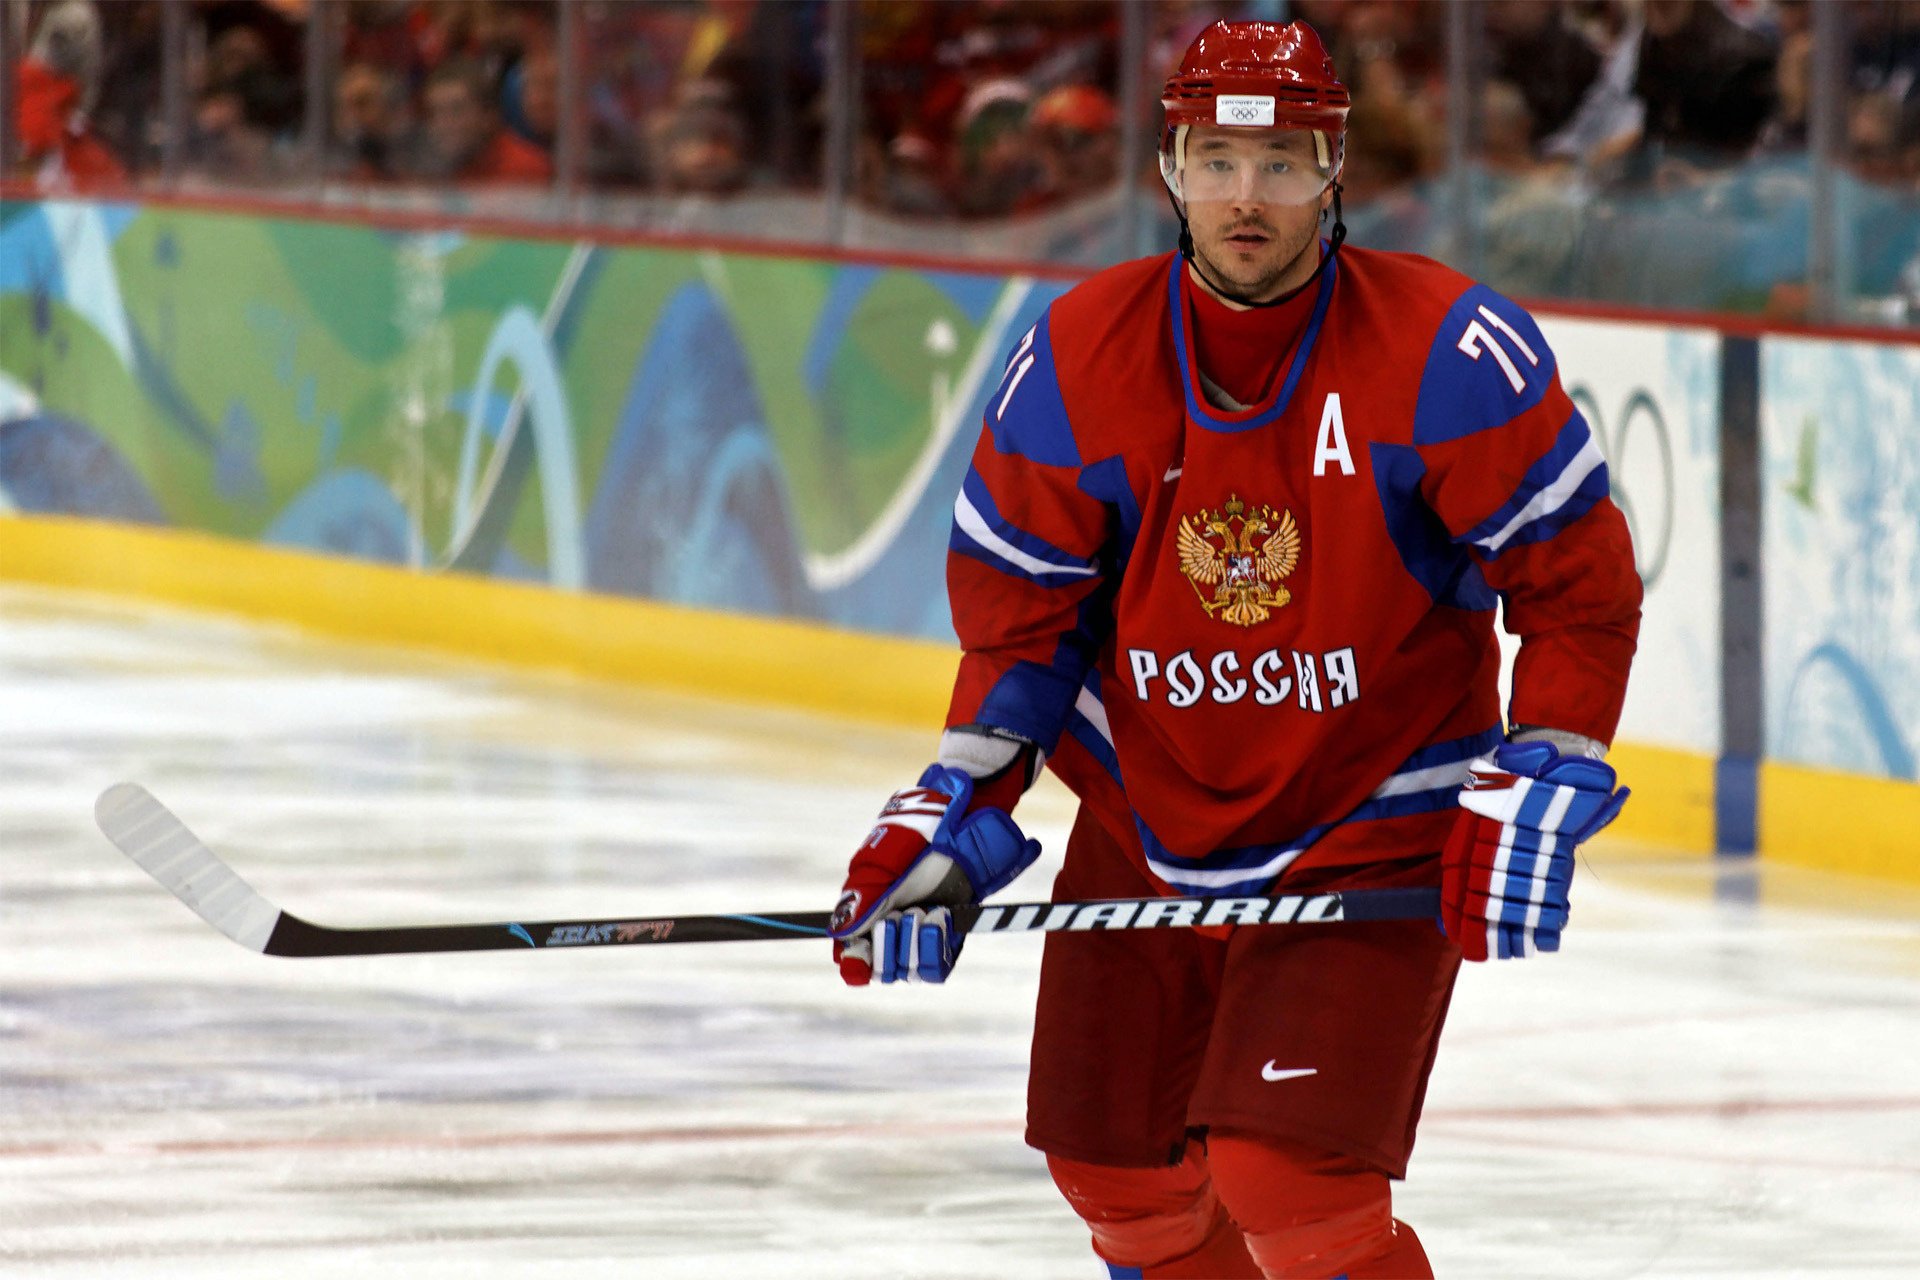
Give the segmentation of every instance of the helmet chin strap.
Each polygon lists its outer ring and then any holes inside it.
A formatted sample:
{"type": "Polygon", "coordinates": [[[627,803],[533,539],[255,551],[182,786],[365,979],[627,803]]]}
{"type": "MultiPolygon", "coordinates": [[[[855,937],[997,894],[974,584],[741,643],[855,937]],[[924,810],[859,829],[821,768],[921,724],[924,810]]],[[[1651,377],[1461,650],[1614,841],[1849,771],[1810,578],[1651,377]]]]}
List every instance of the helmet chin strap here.
{"type": "Polygon", "coordinates": [[[1346,237],[1341,205],[1342,187],[1338,181],[1329,184],[1333,194],[1332,214],[1333,220],[1327,252],[1321,256],[1313,273],[1299,286],[1276,298],[1265,301],[1256,301],[1214,280],[1199,264],[1188,220],[1183,208],[1170,190],[1166,193],[1180,223],[1179,251],[1196,275],[1217,295],[1236,304],[1251,308],[1262,308],[1281,305],[1314,284],[1337,254],[1346,237]]]}

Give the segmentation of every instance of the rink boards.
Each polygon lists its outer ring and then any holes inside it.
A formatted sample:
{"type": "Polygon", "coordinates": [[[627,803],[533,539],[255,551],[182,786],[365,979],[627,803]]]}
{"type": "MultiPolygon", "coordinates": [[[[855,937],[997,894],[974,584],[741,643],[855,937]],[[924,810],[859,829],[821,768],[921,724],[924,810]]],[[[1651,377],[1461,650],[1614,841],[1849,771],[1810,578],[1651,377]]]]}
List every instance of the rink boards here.
{"type": "MultiPolygon", "coordinates": [[[[944,712],[956,655],[947,645],[864,635],[797,622],[696,611],[653,602],[554,593],[544,587],[487,581],[460,575],[428,575],[168,531],[143,530],[69,518],[0,518],[0,552],[12,580],[134,596],[283,623],[338,637],[419,647],[455,656],[701,691],[710,694],[912,726],[937,726],[944,712]]],[[[1760,853],[1810,865],[1918,881],[1904,833],[1920,829],[1920,789],[1911,784],[1768,762],[1759,769],[1760,853]]],[[[1706,852],[1713,847],[1715,761],[1681,748],[1622,741],[1611,756],[1637,794],[1610,834],[1612,838],[1706,852]]]]}
{"type": "MultiPolygon", "coordinates": [[[[919,725],[938,725],[954,663],[941,569],[952,497],[1006,351],[1071,281],[894,262],[240,215],[181,204],[65,204],[0,204],[0,514],[0,576],[212,608],[341,635],[919,725]]],[[[1920,346],[1847,337],[1783,336],[1559,315],[1540,307],[1565,382],[1605,448],[1647,586],[1646,622],[1615,759],[1637,793],[1616,834],[1697,849],[1754,847],[1783,859],[1920,880],[1905,834],[1920,829],[1920,434],[1907,429],[1920,402],[1920,346]]]]}

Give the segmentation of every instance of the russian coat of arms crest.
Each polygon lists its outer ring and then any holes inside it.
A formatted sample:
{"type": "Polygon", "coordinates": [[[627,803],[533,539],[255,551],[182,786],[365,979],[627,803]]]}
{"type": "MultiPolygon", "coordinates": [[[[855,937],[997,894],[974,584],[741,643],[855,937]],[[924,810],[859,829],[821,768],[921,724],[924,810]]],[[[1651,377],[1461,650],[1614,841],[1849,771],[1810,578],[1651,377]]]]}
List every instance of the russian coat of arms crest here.
{"type": "Polygon", "coordinates": [[[1297,568],[1302,539],[1291,511],[1279,512],[1267,504],[1250,510],[1235,494],[1221,508],[1181,517],[1176,541],[1180,566],[1208,615],[1248,628],[1269,618],[1272,610],[1287,606],[1293,596],[1281,582],[1297,568]]]}

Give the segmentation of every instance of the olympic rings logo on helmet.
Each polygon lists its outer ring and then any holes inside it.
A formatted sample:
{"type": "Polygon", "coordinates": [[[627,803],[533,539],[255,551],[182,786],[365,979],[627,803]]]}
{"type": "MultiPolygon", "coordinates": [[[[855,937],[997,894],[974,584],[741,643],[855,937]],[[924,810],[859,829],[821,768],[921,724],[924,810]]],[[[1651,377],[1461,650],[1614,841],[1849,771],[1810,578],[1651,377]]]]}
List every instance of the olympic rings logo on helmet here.
{"type": "Polygon", "coordinates": [[[1274,100],[1267,95],[1235,96],[1222,95],[1216,101],[1215,123],[1245,126],[1272,126],[1275,118],[1274,100]]]}

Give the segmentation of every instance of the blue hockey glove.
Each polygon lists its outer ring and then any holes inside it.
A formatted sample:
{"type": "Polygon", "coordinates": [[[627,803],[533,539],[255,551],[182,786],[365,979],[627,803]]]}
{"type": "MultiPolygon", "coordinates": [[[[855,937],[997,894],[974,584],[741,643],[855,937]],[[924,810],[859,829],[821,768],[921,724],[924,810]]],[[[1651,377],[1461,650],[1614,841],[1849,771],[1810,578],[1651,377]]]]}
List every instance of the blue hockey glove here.
{"type": "Polygon", "coordinates": [[[990,808],[968,813],[975,782],[964,770],[930,765],[916,786],[896,793],[883,808],[876,825],[852,859],[832,924],[835,961],[848,985],[866,985],[870,980],[944,982],[956,963],[965,935],[954,928],[950,907],[978,902],[1007,885],[1039,856],[1039,843],[1024,836],[1006,811],[990,808]]]}
{"type": "Polygon", "coordinates": [[[1626,787],[1615,788],[1616,772],[1600,760],[1563,755],[1548,741],[1501,744],[1489,759],[1476,762],[1458,800],[1461,808],[1442,855],[1442,926],[1469,960],[1516,957],[1557,950],[1568,915],[1574,848],[1613,820],[1630,794],[1626,787]]]}

